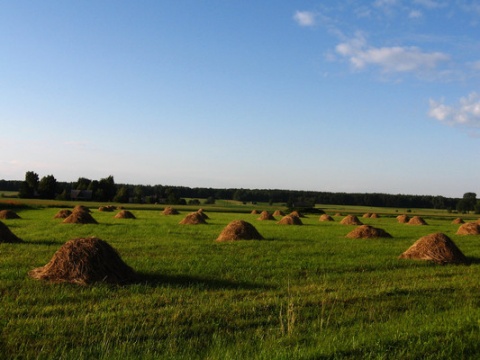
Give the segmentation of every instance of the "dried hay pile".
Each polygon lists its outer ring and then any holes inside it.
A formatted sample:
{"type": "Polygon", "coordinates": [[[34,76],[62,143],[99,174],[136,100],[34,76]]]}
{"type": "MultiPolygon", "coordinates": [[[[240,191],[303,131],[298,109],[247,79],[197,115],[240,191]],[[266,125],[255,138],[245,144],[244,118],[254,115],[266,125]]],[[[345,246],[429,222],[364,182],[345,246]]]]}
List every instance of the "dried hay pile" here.
{"type": "Polygon", "coordinates": [[[105,212],[113,212],[115,210],[115,206],[111,205],[106,205],[108,206],[103,206],[99,207],[98,211],[105,212]]]}
{"type": "Polygon", "coordinates": [[[260,212],[257,210],[252,210],[251,213],[253,215],[258,215],[260,212]]]}
{"type": "Polygon", "coordinates": [[[83,205],[78,205],[73,208],[72,212],[79,211],[91,212],[89,208],[83,205]]]}
{"type": "Polygon", "coordinates": [[[63,221],[63,223],[87,224],[98,224],[98,223],[90,214],[88,210],[89,209],[85,210],[84,209],[75,207],[71,214],[66,218],[63,221]]]}
{"type": "Polygon", "coordinates": [[[381,217],[376,213],[372,213],[370,217],[371,218],[377,219],[381,217]]]}
{"type": "Polygon", "coordinates": [[[372,238],[377,238],[381,237],[386,238],[390,238],[392,237],[389,233],[382,229],[377,228],[367,225],[361,225],[346,235],[347,238],[363,239],[372,238]]]}
{"type": "Polygon", "coordinates": [[[205,213],[203,209],[199,209],[198,211],[197,209],[197,213],[199,213],[203,218],[205,220],[209,219],[209,216],[205,213]]]}
{"type": "Polygon", "coordinates": [[[427,224],[424,220],[424,219],[419,216],[414,216],[409,220],[407,224],[410,225],[427,225],[427,224]]]}
{"type": "Polygon", "coordinates": [[[135,215],[131,212],[127,210],[121,210],[121,211],[117,213],[114,217],[114,218],[121,219],[136,219],[135,215]]]}
{"type": "Polygon", "coordinates": [[[344,216],[340,213],[337,213],[333,216],[338,217],[344,216]]]}
{"type": "Polygon", "coordinates": [[[278,224],[285,225],[303,225],[302,221],[301,220],[298,216],[286,215],[278,222],[278,224]]]}
{"type": "Polygon", "coordinates": [[[130,282],[136,278],[135,273],[133,269],[124,263],[114,248],[104,241],[94,237],[88,238],[79,238],[68,241],[55,253],[50,261],[45,266],[34,269],[28,275],[35,279],[51,281],[52,282],[65,282],[83,285],[87,285],[96,282],[104,282],[112,284],[122,284],[130,282]]]}
{"type": "Polygon", "coordinates": [[[402,215],[398,215],[396,219],[397,219],[399,223],[408,223],[410,220],[409,216],[404,214],[402,215]]]}
{"type": "Polygon", "coordinates": [[[264,240],[263,236],[258,232],[254,226],[247,222],[242,220],[234,220],[227,225],[222,231],[216,240],[216,241],[221,242],[225,241],[248,240],[264,240]]]}
{"type": "Polygon", "coordinates": [[[179,224],[186,225],[192,225],[207,224],[205,220],[202,215],[198,212],[193,212],[189,214],[184,218],[184,219],[179,222],[179,224]]]}
{"type": "Polygon", "coordinates": [[[301,218],[306,217],[303,214],[298,211],[292,211],[289,215],[295,217],[297,217],[301,218]]]}
{"type": "Polygon", "coordinates": [[[361,217],[364,218],[370,218],[372,214],[370,213],[366,213],[361,217]]]}
{"type": "Polygon", "coordinates": [[[167,207],[162,211],[163,215],[178,215],[179,213],[175,208],[171,207],[167,207]]]}
{"type": "Polygon", "coordinates": [[[265,221],[268,220],[275,220],[275,219],[272,214],[271,214],[267,211],[262,211],[259,218],[257,220],[265,221]]]}
{"type": "Polygon", "coordinates": [[[472,222],[470,223],[466,223],[460,226],[456,233],[458,235],[479,235],[480,233],[480,224],[472,222]]]}
{"type": "Polygon", "coordinates": [[[357,216],[353,215],[348,215],[343,219],[341,220],[340,224],[347,225],[363,225],[363,223],[359,220],[357,216]]]}
{"type": "Polygon", "coordinates": [[[21,217],[15,212],[11,210],[1,210],[0,213],[0,219],[20,219],[21,217]]]}
{"type": "Polygon", "coordinates": [[[6,225],[0,221],[0,243],[21,243],[24,241],[23,240],[19,238],[11,232],[7,225],[6,225]]]}
{"type": "Polygon", "coordinates": [[[273,216],[285,216],[285,213],[284,212],[280,210],[276,210],[273,214],[273,216]]]}
{"type": "Polygon", "coordinates": [[[334,221],[334,219],[330,216],[326,214],[322,214],[319,219],[319,221],[323,222],[324,221],[334,221]]]}
{"type": "Polygon", "coordinates": [[[465,256],[458,248],[455,244],[449,237],[442,233],[434,233],[423,237],[416,241],[412,246],[398,257],[402,259],[412,259],[433,261],[438,264],[456,263],[459,264],[469,262],[465,256]]]}
{"type": "Polygon", "coordinates": [[[67,209],[63,209],[63,210],[58,211],[56,215],[53,217],[56,219],[64,219],[71,215],[72,213],[72,211],[67,209]]]}
{"type": "Polygon", "coordinates": [[[452,223],[453,224],[464,224],[464,220],[460,218],[457,218],[453,220],[452,223]]]}

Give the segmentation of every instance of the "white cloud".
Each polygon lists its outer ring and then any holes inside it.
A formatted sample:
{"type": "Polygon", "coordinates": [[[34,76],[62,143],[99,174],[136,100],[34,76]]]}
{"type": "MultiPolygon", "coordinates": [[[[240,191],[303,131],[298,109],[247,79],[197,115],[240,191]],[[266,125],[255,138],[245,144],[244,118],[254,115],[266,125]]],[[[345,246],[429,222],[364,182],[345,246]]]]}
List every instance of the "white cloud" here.
{"type": "Polygon", "coordinates": [[[449,60],[449,56],[440,52],[427,53],[415,46],[405,47],[396,46],[394,47],[373,47],[368,45],[366,39],[361,33],[357,33],[355,37],[343,43],[338,44],[335,49],[337,53],[348,59],[352,66],[356,69],[363,69],[370,65],[379,67],[384,73],[407,72],[421,72],[427,70],[431,70],[437,67],[438,63],[449,60]]]}
{"type": "Polygon", "coordinates": [[[310,27],[315,25],[316,23],[316,17],[315,13],[308,11],[296,11],[293,17],[296,22],[301,26],[306,27],[310,27]]]}
{"type": "Polygon", "coordinates": [[[417,10],[411,10],[409,14],[409,18],[413,19],[420,18],[423,16],[422,12],[417,10]]]}
{"type": "Polygon", "coordinates": [[[430,109],[428,113],[429,116],[443,123],[454,126],[462,126],[472,128],[480,128],[480,95],[475,92],[473,92],[466,97],[460,99],[458,105],[454,106],[449,106],[444,104],[443,101],[437,101],[430,99],[430,109]]]}

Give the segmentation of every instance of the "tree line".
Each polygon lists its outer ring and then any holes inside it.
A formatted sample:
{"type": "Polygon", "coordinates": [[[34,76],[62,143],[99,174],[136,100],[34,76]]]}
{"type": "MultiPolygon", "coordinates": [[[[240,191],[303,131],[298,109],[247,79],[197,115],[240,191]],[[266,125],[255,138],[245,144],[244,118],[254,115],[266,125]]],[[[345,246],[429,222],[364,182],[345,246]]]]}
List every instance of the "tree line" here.
{"type": "Polygon", "coordinates": [[[235,200],[245,203],[267,202],[271,204],[282,203],[290,207],[312,207],[316,204],[335,205],[351,205],[381,207],[414,208],[446,209],[451,211],[455,210],[462,213],[473,211],[480,214],[480,201],[476,199],[476,194],[472,192],[466,192],[462,198],[450,198],[442,196],[374,193],[353,193],[266,189],[256,189],[230,188],[226,189],[204,188],[194,188],[182,186],[116,184],[112,175],[96,180],[80,177],[76,182],[58,182],[53,175],[47,175],[40,178],[38,174],[32,171],[27,171],[23,181],[9,180],[0,180],[0,189],[6,191],[18,191],[19,198],[34,198],[68,200],[72,199],[72,190],[87,191],[90,200],[99,201],[126,203],[200,204],[200,199],[205,203],[214,203],[216,199],[235,200]]]}

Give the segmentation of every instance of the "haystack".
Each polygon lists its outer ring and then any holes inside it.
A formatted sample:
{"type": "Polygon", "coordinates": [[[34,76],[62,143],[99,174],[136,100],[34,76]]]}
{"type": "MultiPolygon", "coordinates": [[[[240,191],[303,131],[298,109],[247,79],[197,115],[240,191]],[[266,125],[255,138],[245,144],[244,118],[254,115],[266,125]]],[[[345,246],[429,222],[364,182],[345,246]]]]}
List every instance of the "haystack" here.
{"type": "Polygon", "coordinates": [[[454,263],[468,263],[467,259],[450,238],[442,233],[434,233],[423,237],[416,241],[412,246],[399,256],[399,258],[407,259],[428,260],[439,264],[454,263]]]}
{"type": "Polygon", "coordinates": [[[89,208],[83,205],[78,205],[73,208],[72,212],[81,211],[90,212],[89,208]]]}
{"type": "Polygon", "coordinates": [[[197,212],[193,212],[189,214],[184,218],[184,219],[179,222],[179,224],[190,225],[207,224],[205,220],[201,214],[197,212]]]}
{"type": "Polygon", "coordinates": [[[63,220],[63,223],[88,224],[98,224],[98,222],[91,216],[89,212],[80,210],[76,210],[78,211],[73,211],[68,217],[63,220]]]}
{"type": "Polygon", "coordinates": [[[419,216],[414,216],[409,220],[407,224],[410,225],[427,225],[427,224],[424,220],[424,219],[419,216]]]}
{"type": "Polygon", "coordinates": [[[293,211],[288,215],[301,218],[306,217],[303,214],[298,211],[293,211]]]}
{"type": "Polygon", "coordinates": [[[259,233],[253,225],[245,221],[241,220],[234,220],[227,225],[222,231],[216,240],[216,241],[221,242],[225,241],[248,240],[264,240],[263,236],[259,234],[259,233]]]}
{"type": "Polygon", "coordinates": [[[341,220],[340,224],[347,225],[363,225],[363,223],[359,220],[357,216],[353,215],[348,215],[343,219],[341,220]]]}
{"type": "Polygon", "coordinates": [[[344,216],[342,214],[337,212],[334,216],[337,217],[344,216]]]}
{"type": "Polygon", "coordinates": [[[29,272],[29,276],[35,279],[45,280],[53,282],[67,282],[82,285],[87,285],[96,282],[104,282],[114,284],[122,284],[130,282],[135,279],[135,273],[133,269],[124,263],[114,248],[104,241],[94,237],[88,238],[79,238],[68,241],[55,253],[49,263],[42,267],[37,268],[29,272]]]}
{"type": "Polygon", "coordinates": [[[366,218],[370,218],[372,214],[370,213],[366,213],[361,217],[366,218]]]}
{"type": "Polygon", "coordinates": [[[381,217],[376,213],[372,213],[370,217],[371,218],[377,219],[381,217]]]}
{"type": "Polygon", "coordinates": [[[275,220],[275,219],[272,214],[271,214],[267,211],[262,211],[259,218],[256,220],[262,220],[260,221],[269,220],[275,220]]]}
{"type": "Polygon", "coordinates": [[[113,212],[115,210],[115,206],[109,205],[105,206],[100,206],[98,210],[102,212],[113,212]]]}
{"type": "Polygon", "coordinates": [[[480,224],[472,222],[470,223],[466,223],[460,226],[456,233],[458,235],[479,235],[480,233],[480,224]]]}
{"type": "Polygon", "coordinates": [[[72,213],[72,211],[67,209],[63,209],[59,211],[58,211],[54,217],[56,219],[64,219],[71,215],[72,213]]]}
{"type": "Polygon", "coordinates": [[[0,219],[20,219],[21,217],[15,212],[11,210],[1,210],[0,213],[0,219]]]}
{"type": "Polygon", "coordinates": [[[452,223],[453,224],[463,224],[465,223],[463,219],[459,218],[457,218],[453,220],[452,223]]]}
{"type": "Polygon", "coordinates": [[[121,210],[121,211],[117,213],[114,217],[114,218],[121,219],[136,219],[135,215],[131,212],[127,210],[121,210]]]}
{"type": "Polygon", "coordinates": [[[326,214],[322,214],[319,219],[319,221],[334,221],[334,219],[330,216],[326,214]]]}
{"type": "Polygon", "coordinates": [[[171,207],[167,207],[162,211],[163,215],[178,215],[179,213],[175,208],[171,207]]]}
{"type": "Polygon", "coordinates": [[[397,219],[399,223],[408,223],[410,221],[410,217],[408,215],[402,214],[404,215],[400,215],[395,218],[397,219]]]}
{"type": "Polygon", "coordinates": [[[284,212],[280,210],[276,210],[273,214],[273,216],[285,216],[285,213],[284,212]]]}
{"type": "Polygon", "coordinates": [[[369,225],[361,225],[346,235],[347,238],[363,239],[368,238],[377,238],[381,237],[386,238],[390,238],[392,237],[389,233],[382,229],[376,228],[369,225]]]}
{"type": "Polygon", "coordinates": [[[258,215],[260,212],[257,210],[252,210],[251,213],[253,215],[258,215]]]}
{"type": "Polygon", "coordinates": [[[303,224],[300,218],[296,216],[289,215],[285,215],[278,223],[278,224],[285,225],[303,225],[303,224]]]}
{"type": "Polygon", "coordinates": [[[7,225],[6,225],[0,221],[0,243],[19,243],[24,242],[14,234],[10,230],[7,225]]]}
{"type": "Polygon", "coordinates": [[[203,209],[199,209],[198,211],[197,209],[197,213],[199,213],[205,220],[209,219],[209,216],[205,213],[203,209]]]}

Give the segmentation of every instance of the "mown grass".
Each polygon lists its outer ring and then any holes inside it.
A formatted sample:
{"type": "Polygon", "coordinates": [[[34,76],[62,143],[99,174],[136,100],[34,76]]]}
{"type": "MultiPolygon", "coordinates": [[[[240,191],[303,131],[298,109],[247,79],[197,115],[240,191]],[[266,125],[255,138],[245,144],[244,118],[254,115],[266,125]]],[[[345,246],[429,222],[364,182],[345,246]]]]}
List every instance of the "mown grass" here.
{"type": "Polygon", "coordinates": [[[20,220],[3,220],[26,244],[0,244],[0,359],[93,359],[131,358],[136,359],[327,359],[339,358],[404,359],[475,358],[480,351],[480,276],[480,259],[479,236],[455,236],[458,226],[435,216],[427,218],[428,226],[410,226],[397,223],[393,216],[361,221],[385,229],[393,235],[393,239],[351,240],[344,236],[355,227],[340,225],[338,216],[333,223],[320,223],[316,215],[303,219],[305,226],[283,226],[271,221],[257,221],[257,216],[244,213],[209,213],[208,225],[189,226],[177,224],[187,212],[174,216],[162,216],[159,210],[133,210],[137,220],[113,219],[114,213],[92,212],[99,225],[64,224],[52,218],[58,208],[19,210],[20,220]],[[48,262],[56,250],[67,240],[84,236],[96,236],[110,243],[128,264],[141,274],[142,281],[127,286],[50,284],[30,279],[27,272],[48,262]],[[439,266],[424,262],[400,260],[396,257],[421,236],[438,231],[446,233],[473,262],[468,266],[439,266]],[[224,226],[233,219],[242,219],[253,223],[266,240],[218,243],[214,241],[224,226]]]}

